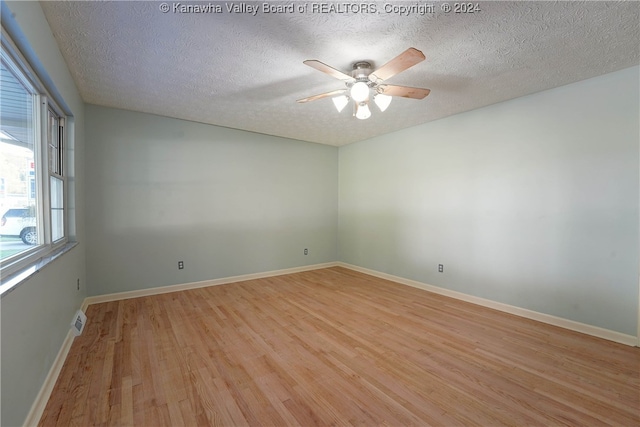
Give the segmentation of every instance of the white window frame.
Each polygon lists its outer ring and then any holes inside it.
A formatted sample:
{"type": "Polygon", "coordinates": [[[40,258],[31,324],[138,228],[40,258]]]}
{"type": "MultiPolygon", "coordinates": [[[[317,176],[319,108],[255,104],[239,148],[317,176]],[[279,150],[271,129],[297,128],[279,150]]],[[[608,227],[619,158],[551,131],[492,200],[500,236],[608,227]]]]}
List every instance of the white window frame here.
{"type": "Polygon", "coordinates": [[[64,126],[71,122],[72,117],[64,111],[47,90],[41,80],[13,42],[3,26],[1,36],[1,54],[7,65],[26,88],[32,93],[34,106],[33,110],[34,151],[36,195],[37,199],[36,228],[38,235],[38,243],[33,247],[0,261],[0,283],[4,284],[5,280],[51,255],[68,243],[70,228],[68,210],[69,205],[67,167],[69,160],[69,131],[64,126]],[[63,128],[63,138],[60,142],[62,151],[61,159],[62,165],[61,175],[50,172],[48,129],[48,115],[49,109],[59,118],[59,122],[63,128]],[[50,185],[52,175],[63,180],[63,237],[52,242],[50,185]]]}
{"type": "Polygon", "coordinates": [[[46,176],[42,176],[47,185],[41,182],[47,193],[45,196],[48,204],[48,208],[45,213],[45,230],[48,241],[55,247],[61,246],[68,241],[67,206],[67,189],[66,166],[67,161],[66,140],[66,131],[65,127],[66,117],[61,111],[62,111],[52,99],[41,99],[42,113],[43,118],[41,123],[46,123],[46,129],[43,129],[43,135],[41,139],[42,145],[41,149],[46,155],[46,164],[43,164],[41,170],[46,171],[46,176]],[[52,209],[51,194],[51,186],[50,182],[52,177],[59,179],[63,182],[63,206],[62,210],[63,218],[63,236],[55,241],[53,239],[52,209]],[[59,173],[51,170],[50,165],[51,164],[48,135],[49,125],[48,120],[50,111],[55,114],[58,120],[58,138],[60,138],[60,130],[62,130],[62,136],[59,142],[59,148],[63,152],[59,156],[60,168],[59,173]]]}

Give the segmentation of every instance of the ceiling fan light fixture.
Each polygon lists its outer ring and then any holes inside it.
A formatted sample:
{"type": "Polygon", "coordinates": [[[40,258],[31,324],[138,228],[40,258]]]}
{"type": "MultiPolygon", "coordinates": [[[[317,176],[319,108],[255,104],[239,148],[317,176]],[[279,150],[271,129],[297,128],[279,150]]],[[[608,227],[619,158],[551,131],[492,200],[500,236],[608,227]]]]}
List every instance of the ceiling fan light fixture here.
{"type": "Polygon", "coordinates": [[[387,109],[393,97],[379,93],[375,95],[374,96],[374,101],[380,110],[382,112],[383,112],[387,109]]]}
{"type": "Polygon", "coordinates": [[[357,81],[359,82],[354,83],[350,89],[350,94],[352,99],[357,103],[361,103],[368,100],[369,96],[369,87],[366,82],[361,81],[357,81]]]}
{"type": "Polygon", "coordinates": [[[345,95],[343,95],[332,98],[332,100],[338,112],[341,112],[349,102],[349,98],[345,95]]]}
{"type": "Polygon", "coordinates": [[[355,115],[357,119],[363,120],[367,119],[371,116],[371,112],[367,103],[365,102],[361,102],[356,104],[356,111],[355,115]]]}
{"type": "Polygon", "coordinates": [[[409,48],[374,71],[370,62],[366,61],[355,62],[350,75],[317,60],[304,60],[304,64],[341,81],[347,87],[296,100],[300,103],[305,103],[316,100],[331,97],[335,107],[340,113],[348,104],[352,104],[353,116],[361,120],[367,119],[371,116],[370,103],[372,99],[382,113],[389,107],[392,97],[401,97],[415,99],[422,99],[431,93],[429,89],[390,84],[384,83],[390,78],[424,60],[426,56],[416,48],[409,48]]]}

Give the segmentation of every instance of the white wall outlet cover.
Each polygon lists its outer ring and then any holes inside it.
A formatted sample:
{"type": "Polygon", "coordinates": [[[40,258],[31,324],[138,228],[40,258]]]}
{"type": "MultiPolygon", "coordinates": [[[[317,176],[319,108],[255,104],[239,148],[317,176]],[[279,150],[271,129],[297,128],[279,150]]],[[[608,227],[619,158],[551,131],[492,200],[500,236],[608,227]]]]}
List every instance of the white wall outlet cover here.
{"type": "Polygon", "coordinates": [[[86,316],[82,310],[78,310],[75,315],[71,323],[71,328],[75,336],[80,336],[85,326],[87,320],[86,316]]]}

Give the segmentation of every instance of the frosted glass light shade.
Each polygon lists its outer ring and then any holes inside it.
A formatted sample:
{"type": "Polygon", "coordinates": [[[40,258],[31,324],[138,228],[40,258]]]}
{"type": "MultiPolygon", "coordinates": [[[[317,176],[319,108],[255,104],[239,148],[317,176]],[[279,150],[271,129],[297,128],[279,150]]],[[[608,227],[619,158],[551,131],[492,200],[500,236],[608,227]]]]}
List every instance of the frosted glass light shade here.
{"type": "Polygon", "coordinates": [[[332,98],[332,100],[338,112],[341,112],[348,103],[349,99],[346,95],[342,95],[332,98]]]}
{"type": "Polygon", "coordinates": [[[384,112],[388,107],[393,97],[379,93],[374,96],[374,100],[381,112],[384,112]]]}
{"type": "Polygon", "coordinates": [[[361,82],[357,82],[351,87],[350,92],[351,97],[355,102],[360,103],[368,100],[369,96],[369,89],[368,85],[364,82],[360,81],[361,82]]]}
{"type": "Polygon", "coordinates": [[[363,120],[367,119],[371,116],[371,112],[366,102],[361,102],[363,103],[358,103],[356,107],[356,115],[355,113],[356,118],[363,120]]]}

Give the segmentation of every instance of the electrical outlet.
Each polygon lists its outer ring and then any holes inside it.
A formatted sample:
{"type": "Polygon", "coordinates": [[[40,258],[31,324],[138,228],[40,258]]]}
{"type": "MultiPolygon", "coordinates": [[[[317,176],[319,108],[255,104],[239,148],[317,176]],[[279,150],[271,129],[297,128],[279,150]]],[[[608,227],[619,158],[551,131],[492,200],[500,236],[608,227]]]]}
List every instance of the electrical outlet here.
{"type": "Polygon", "coordinates": [[[308,250],[306,247],[304,250],[304,255],[308,255],[308,250]]]}
{"type": "Polygon", "coordinates": [[[184,262],[182,261],[178,261],[178,269],[182,270],[183,268],[184,270],[184,262]]]}
{"type": "Polygon", "coordinates": [[[438,267],[438,272],[443,273],[444,268],[443,265],[444,264],[439,264],[438,267]]]}

